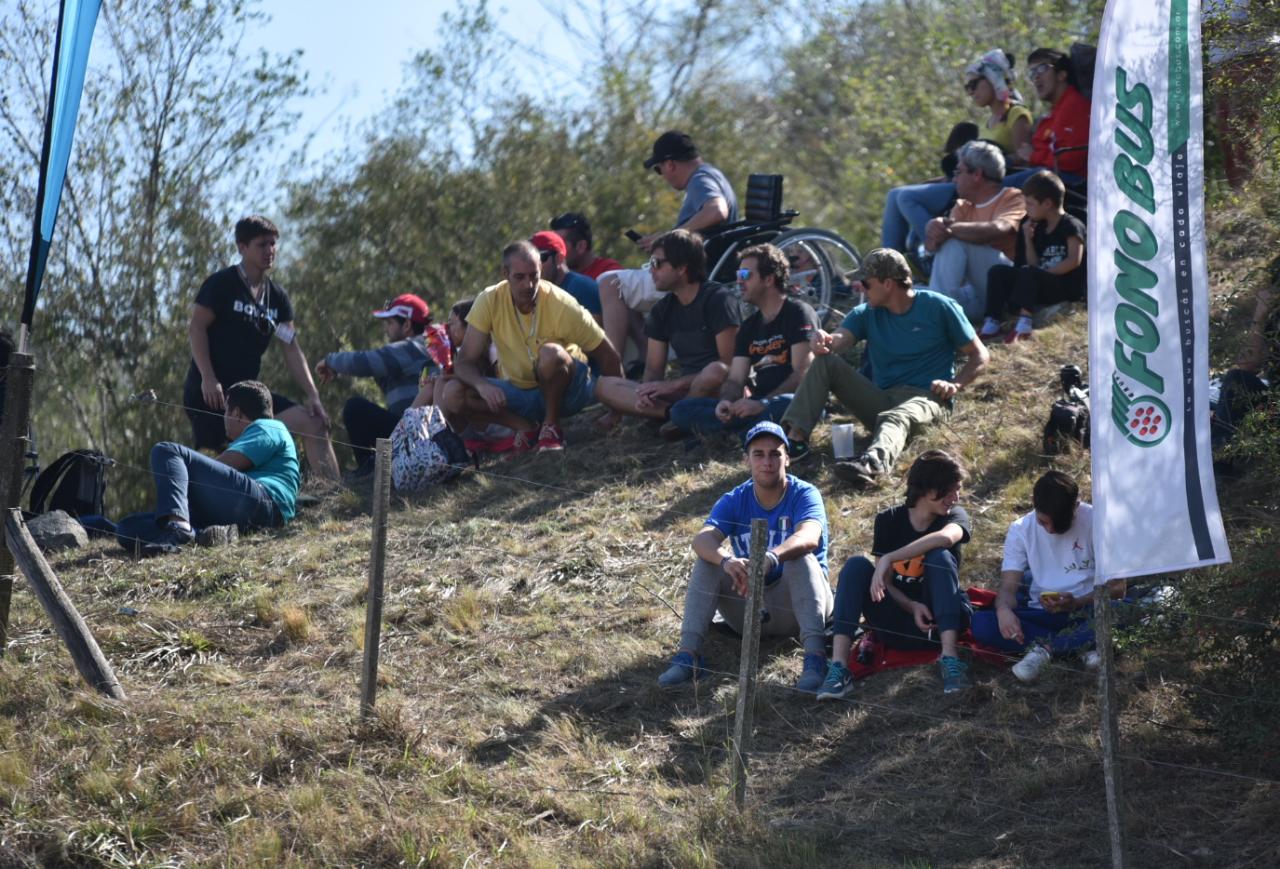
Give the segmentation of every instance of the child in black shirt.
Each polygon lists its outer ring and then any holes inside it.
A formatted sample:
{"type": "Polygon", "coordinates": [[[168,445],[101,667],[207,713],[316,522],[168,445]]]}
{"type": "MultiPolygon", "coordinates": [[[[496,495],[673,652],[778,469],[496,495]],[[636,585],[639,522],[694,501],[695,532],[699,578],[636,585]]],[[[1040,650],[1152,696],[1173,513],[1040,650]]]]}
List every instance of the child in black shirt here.
{"type": "Polygon", "coordinates": [[[1065,187],[1057,176],[1046,170],[1032,175],[1023,185],[1027,215],[1022,223],[1019,235],[1017,265],[994,265],[989,272],[985,320],[978,335],[987,340],[1000,333],[1002,319],[1008,310],[1017,310],[1019,315],[1015,328],[1005,336],[1005,343],[1028,339],[1033,335],[1032,317],[1037,308],[1054,303],[1083,300],[1086,295],[1086,277],[1085,258],[1086,230],[1084,224],[1063,210],[1065,187]]]}
{"type": "Polygon", "coordinates": [[[945,694],[969,688],[968,666],[957,657],[957,639],[968,623],[970,611],[967,595],[959,586],[958,572],[962,545],[970,539],[969,516],[957,503],[965,471],[955,459],[941,450],[929,450],[917,457],[908,474],[905,504],[881,512],[875,517],[873,548],[874,563],[863,555],[849,558],[840,573],[834,608],[833,654],[826,679],[817,694],[819,700],[846,698],[854,688],[853,677],[846,666],[860,619],[863,615],[887,647],[903,649],[941,648],[940,666],[945,694]]]}

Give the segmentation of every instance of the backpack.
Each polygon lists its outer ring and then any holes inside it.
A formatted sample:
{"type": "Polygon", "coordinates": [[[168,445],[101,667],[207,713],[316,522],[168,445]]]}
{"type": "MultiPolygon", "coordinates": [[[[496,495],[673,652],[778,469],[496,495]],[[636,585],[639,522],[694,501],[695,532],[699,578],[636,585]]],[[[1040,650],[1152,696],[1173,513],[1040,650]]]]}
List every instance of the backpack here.
{"type": "Polygon", "coordinates": [[[1066,365],[1060,371],[1064,397],[1056,400],[1051,407],[1049,417],[1044,427],[1042,448],[1044,455],[1057,455],[1066,451],[1068,441],[1073,441],[1088,450],[1090,446],[1090,413],[1088,389],[1084,386],[1081,372],[1078,366],[1066,365]]]}
{"type": "Polygon", "coordinates": [[[391,481],[397,490],[403,492],[422,492],[433,486],[456,478],[472,459],[461,438],[449,428],[439,408],[433,405],[407,409],[391,435],[392,446],[391,481]]]}
{"type": "Polygon", "coordinates": [[[32,487],[29,504],[31,513],[39,514],[54,510],[62,510],[74,517],[103,514],[106,483],[106,468],[115,462],[100,451],[81,449],[63,454],[37,477],[32,487]]]}

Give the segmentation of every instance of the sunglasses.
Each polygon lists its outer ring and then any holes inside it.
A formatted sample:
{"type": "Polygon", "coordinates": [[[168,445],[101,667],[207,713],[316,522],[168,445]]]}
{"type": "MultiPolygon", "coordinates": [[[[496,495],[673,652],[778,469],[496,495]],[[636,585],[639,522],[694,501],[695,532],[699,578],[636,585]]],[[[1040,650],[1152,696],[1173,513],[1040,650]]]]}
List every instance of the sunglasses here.
{"type": "Polygon", "coordinates": [[[668,262],[668,259],[659,259],[656,255],[650,258],[648,265],[651,271],[655,271],[668,262]]]}
{"type": "Polygon", "coordinates": [[[752,270],[745,268],[739,268],[736,272],[737,279],[740,281],[746,281],[752,276],[752,270]]]}
{"type": "Polygon", "coordinates": [[[974,78],[965,82],[964,89],[969,94],[975,93],[979,87],[983,79],[974,78]]]}
{"type": "Polygon", "coordinates": [[[547,262],[557,252],[552,250],[543,250],[539,251],[540,262],[547,262]]]}

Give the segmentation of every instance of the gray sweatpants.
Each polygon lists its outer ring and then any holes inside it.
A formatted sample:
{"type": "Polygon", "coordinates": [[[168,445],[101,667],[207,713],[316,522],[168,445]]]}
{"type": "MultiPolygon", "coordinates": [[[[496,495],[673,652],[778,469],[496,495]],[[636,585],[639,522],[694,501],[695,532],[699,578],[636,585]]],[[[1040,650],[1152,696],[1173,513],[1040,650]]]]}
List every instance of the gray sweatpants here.
{"type": "MultiPolygon", "coordinates": [[[[814,555],[784,562],[782,578],[765,589],[763,607],[769,611],[769,620],[762,625],[762,634],[768,636],[799,636],[806,653],[821,654],[825,652],[825,626],[833,611],[834,600],[829,580],[814,555]]],[[[686,595],[679,648],[697,653],[703,642],[717,608],[727,623],[740,633],[743,627],[746,600],[734,591],[731,577],[718,567],[696,558],[686,595]]]]}

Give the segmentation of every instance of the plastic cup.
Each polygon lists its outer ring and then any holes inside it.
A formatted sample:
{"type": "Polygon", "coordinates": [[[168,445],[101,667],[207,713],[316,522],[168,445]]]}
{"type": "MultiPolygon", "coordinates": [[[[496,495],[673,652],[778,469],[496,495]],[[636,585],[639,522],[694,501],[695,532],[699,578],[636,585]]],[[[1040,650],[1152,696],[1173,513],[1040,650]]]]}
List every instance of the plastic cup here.
{"type": "Polygon", "coordinates": [[[854,452],[854,424],[840,424],[832,426],[831,438],[834,457],[838,460],[845,460],[853,458],[854,452]]]}

